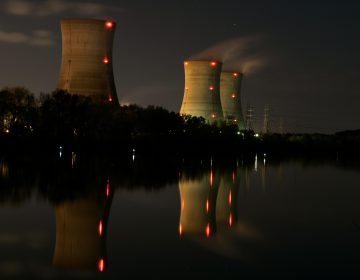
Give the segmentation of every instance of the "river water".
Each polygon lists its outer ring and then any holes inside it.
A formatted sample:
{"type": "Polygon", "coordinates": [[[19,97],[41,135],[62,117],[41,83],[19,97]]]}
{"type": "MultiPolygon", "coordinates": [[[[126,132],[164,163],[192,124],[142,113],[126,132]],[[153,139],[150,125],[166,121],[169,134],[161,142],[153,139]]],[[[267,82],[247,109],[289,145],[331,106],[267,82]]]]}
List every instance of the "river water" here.
{"type": "Polygon", "coordinates": [[[72,162],[37,164],[4,160],[0,161],[0,279],[132,279],[138,277],[161,278],[187,278],[191,277],[227,279],[234,277],[245,279],[282,278],[295,279],[335,278],[339,279],[360,277],[358,262],[360,255],[360,164],[336,160],[290,160],[276,161],[258,156],[246,160],[238,159],[182,159],[175,164],[162,160],[158,161],[131,159],[126,164],[118,165],[87,164],[86,168],[77,169],[74,156],[72,162]]]}

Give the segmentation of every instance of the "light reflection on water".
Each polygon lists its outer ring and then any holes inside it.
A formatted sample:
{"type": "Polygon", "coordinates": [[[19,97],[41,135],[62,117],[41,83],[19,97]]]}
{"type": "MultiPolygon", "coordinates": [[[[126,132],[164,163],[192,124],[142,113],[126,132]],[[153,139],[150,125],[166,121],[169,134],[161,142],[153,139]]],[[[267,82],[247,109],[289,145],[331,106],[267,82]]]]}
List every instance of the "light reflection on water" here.
{"type": "Polygon", "coordinates": [[[144,164],[133,162],[129,170],[122,166],[114,171],[88,167],[77,175],[76,166],[70,158],[69,169],[54,171],[62,174],[56,179],[34,167],[30,170],[1,162],[1,196],[0,221],[4,226],[0,230],[0,278],[14,278],[97,278],[100,272],[106,278],[154,273],[159,277],[167,277],[175,270],[179,275],[226,276],[240,276],[248,278],[261,278],[265,275],[276,276],[298,276],[317,275],[323,277],[338,275],[344,277],[357,275],[357,257],[360,247],[360,206],[358,202],[360,191],[357,184],[360,178],[359,167],[350,165],[351,171],[335,162],[316,164],[300,161],[271,163],[270,159],[257,158],[246,165],[233,160],[224,165],[212,159],[208,166],[202,160],[195,164],[182,164],[171,167],[167,163],[163,166],[144,164]],[[170,177],[160,178],[163,169],[170,177]],[[67,172],[75,172],[70,176],[66,177],[67,172]]]}

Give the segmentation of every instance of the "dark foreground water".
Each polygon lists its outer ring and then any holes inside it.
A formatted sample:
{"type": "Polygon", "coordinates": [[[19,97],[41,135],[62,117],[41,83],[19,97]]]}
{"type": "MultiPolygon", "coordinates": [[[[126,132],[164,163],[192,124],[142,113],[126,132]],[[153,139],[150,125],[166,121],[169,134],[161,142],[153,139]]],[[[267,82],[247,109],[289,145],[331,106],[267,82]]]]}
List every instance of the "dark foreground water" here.
{"type": "Polygon", "coordinates": [[[55,163],[37,165],[32,163],[19,163],[4,160],[0,161],[0,279],[86,279],[179,278],[256,279],[301,278],[305,279],[334,278],[339,279],[360,277],[360,168],[353,164],[346,164],[336,161],[326,162],[288,161],[272,163],[260,157],[251,159],[245,164],[241,159],[230,159],[224,165],[214,159],[211,166],[209,159],[187,159],[176,164],[147,161],[141,164],[131,161],[126,165],[112,165],[110,172],[100,164],[77,171],[74,161],[72,167],[55,163]]]}

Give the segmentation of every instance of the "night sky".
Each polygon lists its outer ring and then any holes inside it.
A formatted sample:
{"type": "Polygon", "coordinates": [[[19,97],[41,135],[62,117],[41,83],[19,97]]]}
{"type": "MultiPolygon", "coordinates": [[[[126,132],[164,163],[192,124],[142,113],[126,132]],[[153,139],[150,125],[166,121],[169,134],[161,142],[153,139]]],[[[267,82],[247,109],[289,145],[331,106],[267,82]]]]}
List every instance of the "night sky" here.
{"type": "Polygon", "coordinates": [[[121,103],[154,104],[178,112],[182,101],[184,79],[183,61],[189,58],[207,57],[224,59],[225,67],[245,71],[242,92],[243,113],[246,114],[247,103],[255,108],[255,129],[262,129],[264,108],[267,104],[270,109],[270,131],[278,131],[281,117],[284,123],[284,131],[331,133],[340,130],[360,128],[359,92],[360,32],[359,2],[355,1],[244,1],[238,0],[208,1],[106,0],[101,1],[39,0],[1,0],[0,5],[0,51],[1,55],[0,86],[24,86],[36,94],[52,91],[56,86],[60,67],[61,55],[60,18],[90,18],[113,19],[118,23],[114,45],[114,70],[118,96],[121,103]]]}

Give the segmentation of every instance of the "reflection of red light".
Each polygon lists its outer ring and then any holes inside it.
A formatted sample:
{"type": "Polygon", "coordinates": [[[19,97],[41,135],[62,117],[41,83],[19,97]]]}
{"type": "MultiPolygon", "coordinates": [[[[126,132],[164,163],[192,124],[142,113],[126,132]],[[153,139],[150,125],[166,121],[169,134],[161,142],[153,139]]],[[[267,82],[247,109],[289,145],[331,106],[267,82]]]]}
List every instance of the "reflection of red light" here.
{"type": "Polygon", "coordinates": [[[179,234],[181,237],[182,233],[182,224],[180,224],[179,227],[179,234]]]}
{"type": "Polygon", "coordinates": [[[101,219],[98,226],[98,230],[99,236],[102,236],[103,230],[102,220],[101,219]]]}
{"type": "Polygon", "coordinates": [[[232,193],[230,189],[228,200],[228,201],[231,206],[232,200],[232,193]]]}
{"type": "Polygon", "coordinates": [[[106,56],[103,60],[104,65],[105,64],[108,64],[109,62],[108,58],[106,56]]]}
{"type": "Polygon", "coordinates": [[[236,77],[238,76],[238,73],[233,73],[233,76],[236,77]]]}
{"type": "Polygon", "coordinates": [[[229,225],[231,228],[232,224],[232,213],[230,213],[229,218],[229,225]]]}
{"type": "Polygon", "coordinates": [[[208,214],[209,208],[209,201],[207,198],[206,203],[206,211],[208,214]]]}
{"type": "Polygon", "coordinates": [[[214,88],[215,87],[211,86],[210,85],[209,90],[213,91],[211,90],[214,90],[214,88]]]}
{"type": "Polygon", "coordinates": [[[105,263],[103,258],[101,258],[98,262],[98,270],[101,272],[103,272],[105,268],[105,263]]]}
{"type": "Polygon", "coordinates": [[[210,224],[208,223],[205,230],[206,236],[207,237],[211,236],[210,235],[210,224]]]}
{"type": "Polygon", "coordinates": [[[214,67],[215,65],[216,67],[216,62],[211,62],[210,65],[214,67]]]}
{"type": "Polygon", "coordinates": [[[108,20],[105,24],[105,26],[106,28],[111,29],[113,26],[113,22],[109,21],[108,20]]]}
{"type": "Polygon", "coordinates": [[[237,97],[236,96],[236,94],[234,93],[230,96],[233,98],[237,97]]]}

